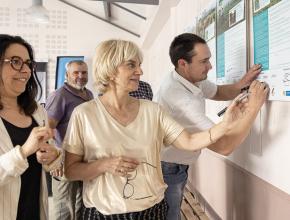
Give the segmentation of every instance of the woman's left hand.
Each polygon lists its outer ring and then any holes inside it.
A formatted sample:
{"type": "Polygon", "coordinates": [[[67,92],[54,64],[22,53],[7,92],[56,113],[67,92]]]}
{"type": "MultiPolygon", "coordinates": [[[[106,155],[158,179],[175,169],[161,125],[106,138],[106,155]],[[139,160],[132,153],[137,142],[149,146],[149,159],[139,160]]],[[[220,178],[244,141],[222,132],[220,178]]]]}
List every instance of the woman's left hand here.
{"type": "Polygon", "coordinates": [[[240,100],[240,98],[244,95],[243,93],[238,95],[227,109],[227,110],[223,119],[223,122],[226,123],[227,127],[230,129],[235,126],[235,123],[244,116],[250,112],[247,111],[257,112],[260,110],[266,99],[269,91],[269,89],[266,84],[260,82],[256,80],[252,82],[250,86],[248,98],[247,98],[240,100]]]}
{"type": "Polygon", "coordinates": [[[243,118],[244,113],[247,108],[248,104],[248,100],[246,99],[245,99],[242,101],[238,101],[241,96],[242,98],[243,94],[239,94],[228,107],[222,121],[226,126],[228,130],[233,129],[231,128],[237,125],[235,124],[239,121],[238,120],[243,118]]]}
{"type": "Polygon", "coordinates": [[[36,152],[37,160],[40,164],[47,165],[54,161],[58,156],[59,155],[57,150],[53,145],[45,143],[43,143],[42,145],[41,143],[40,149],[36,152]]]}

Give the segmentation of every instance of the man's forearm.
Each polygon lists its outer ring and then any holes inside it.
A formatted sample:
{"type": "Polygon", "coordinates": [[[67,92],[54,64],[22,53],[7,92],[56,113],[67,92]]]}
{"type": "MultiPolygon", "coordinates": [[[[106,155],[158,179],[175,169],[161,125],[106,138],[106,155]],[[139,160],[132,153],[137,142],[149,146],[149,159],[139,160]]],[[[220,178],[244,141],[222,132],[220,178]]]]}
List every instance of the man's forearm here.
{"type": "Polygon", "coordinates": [[[240,93],[241,89],[247,86],[253,82],[261,72],[261,65],[259,64],[255,64],[257,65],[253,65],[243,77],[237,82],[233,84],[226,85],[222,85],[218,86],[218,89],[216,94],[213,98],[213,100],[221,100],[225,101],[227,100],[231,100],[237,96],[240,93]]]}
{"type": "Polygon", "coordinates": [[[234,83],[236,84],[220,85],[218,86],[216,95],[213,98],[213,100],[221,101],[225,101],[234,99],[241,91],[241,89],[245,86],[240,83],[234,83]]]}

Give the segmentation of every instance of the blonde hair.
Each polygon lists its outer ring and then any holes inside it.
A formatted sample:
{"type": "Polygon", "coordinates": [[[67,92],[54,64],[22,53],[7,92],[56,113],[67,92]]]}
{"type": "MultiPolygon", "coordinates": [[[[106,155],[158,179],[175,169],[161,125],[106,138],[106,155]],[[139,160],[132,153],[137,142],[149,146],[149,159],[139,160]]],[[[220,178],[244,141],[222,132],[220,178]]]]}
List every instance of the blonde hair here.
{"type": "Polygon", "coordinates": [[[118,66],[127,61],[135,59],[138,59],[139,62],[142,62],[143,58],[140,50],[136,44],[130,41],[120,40],[108,40],[102,42],[97,46],[95,55],[93,61],[93,68],[92,72],[93,82],[94,85],[100,93],[106,92],[110,79],[115,76],[118,66]]]}

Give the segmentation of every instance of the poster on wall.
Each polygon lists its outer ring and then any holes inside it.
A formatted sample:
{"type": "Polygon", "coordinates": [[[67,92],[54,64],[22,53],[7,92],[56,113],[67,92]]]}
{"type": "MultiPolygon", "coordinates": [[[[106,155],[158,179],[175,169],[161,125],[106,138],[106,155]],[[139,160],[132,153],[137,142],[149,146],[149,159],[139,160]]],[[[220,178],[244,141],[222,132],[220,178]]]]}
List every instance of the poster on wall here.
{"type": "Polygon", "coordinates": [[[84,56],[57,56],[56,74],[55,90],[61,87],[64,83],[65,82],[66,66],[67,63],[73,60],[84,60],[84,56]]]}
{"type": "Polygon", "coordinates": [[[258,63],[262,64],[263,70],[259,77],[259,80],[267,82],[270,88],[269,100],[273,100],[290,101],[290,40],[289,42],[290,36],[290,0],[253,0],[253,21],[254,63],[258,63]]]}
{"type": "Polygon", "coordinates": [[[214,83],[216,83],[216,0],[214,0],[210,2],[210,3],[202,12],[198,18],[197,17],[196,34],[198,35],[207,41],[208,46],[211,52],[211,57],[210,61],[212,66],[212,68],[208,73],[208,80],[214,83]]]}
{"type": "Polygon", "coordinates": [[[237,82],[246,72],[247,68],[247,34],[246,9],[245,0],[218,0],[217,3],[217,70],[217,84],[228,84],[237,82]]]}

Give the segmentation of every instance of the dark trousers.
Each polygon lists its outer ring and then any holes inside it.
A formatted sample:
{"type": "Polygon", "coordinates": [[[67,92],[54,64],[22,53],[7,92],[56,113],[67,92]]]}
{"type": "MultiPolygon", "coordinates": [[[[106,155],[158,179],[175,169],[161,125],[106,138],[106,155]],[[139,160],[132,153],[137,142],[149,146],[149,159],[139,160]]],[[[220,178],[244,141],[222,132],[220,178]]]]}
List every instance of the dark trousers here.
{"type": "Polygon", "coordinates": [[[168,209],[167,204],[165,200],[162,200],[161,202],[148,209],[144,210],[145,211],[126,213],[122,214],[104,215],[96,210],[96,208],[89,208],[83,207],[82,214],[82,220],[166,220],[167,210],[168,209]]]}

